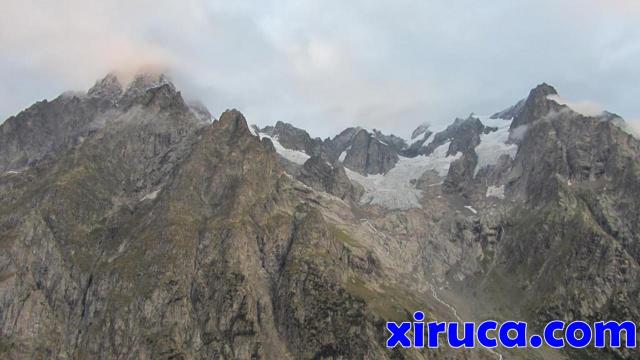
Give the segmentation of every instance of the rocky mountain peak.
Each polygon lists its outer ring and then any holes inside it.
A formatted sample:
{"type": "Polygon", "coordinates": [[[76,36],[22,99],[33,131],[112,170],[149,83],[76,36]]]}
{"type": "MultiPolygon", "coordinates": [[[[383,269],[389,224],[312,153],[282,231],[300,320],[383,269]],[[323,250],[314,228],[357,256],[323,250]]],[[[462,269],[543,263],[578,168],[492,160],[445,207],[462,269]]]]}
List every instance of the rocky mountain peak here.
{"type": "Polygon", "coordinates": [[[490,119],[501,119],[510,120],[514,118],[522,109],[525,103],[526,99],[521,99],[521,100],[516,103],[516,104],[505,109],[490,116],[490,119]]]}
{"type": "Polygon", "coordinates": [[[557,91],[554,87],[550,85],[545,82],[543,82],[530,91],[529,97],[545,97],[551,95],[558,95],[557,91]]]}
{"type": "Polygon", "coordinates": [[[523,125],[527,125],[545,116],[551,111],[560,111],[564,106],[547,98],[551,95],[559,95],[555,88],[546,83],[542,83],[530,91],[529,95],[520,109],[514,114],[514,120],[511,125],[511,129],[514,129],[523,125]]]}
{"type": "Polygon", "coordinates": [[[122,98],[127,99],[132,99],[142,94],[151,89],[159,87],[163,85],[168,85],[170,89],[175,90],[175,86],[171,82],[166,75],[162,74],[146,73],[138,73],[127,85],[122,98]]]}
{"type": "Polygon", "coordinates": [[[430,125],[429,123],[424,123],[420,125],[415,129],[414,129],[411,135],[411,140],[413,140],[417,138],[419,136],[425,133],[429,129],[430,125]]]}
{"type": "Polygon", "coordinates": [[[181,94],[165,74],[151,74],[143,73],[136,76],[127,87],[124,93],[118,101],[118,107],[125,109],[135,105],[150,106],[163,109],[182,111],[190,107],[185,102],[181,94]]]}
{"type": "Polygon", "coordinates": [[[173,84],[165,74],[141,73],[136,75],[132,81],[128,84],[127,88],[126,93],[135,92],[143,92],[149,89],[159,87],[163,85],[167,85],[175,91],[175,87],[173,84]]]}
{"type": "Polygon", "coordinates": [[[268,126],[259,131],[272,137],[276,137],[278,140],[285,148],[304,152],[310,155],[317,155],[321,153],[323,145],[321,138],[313,138],[304,130],[298,128],[288,123],[279,121],[273,126],[268,126]]]}
{"type": "Polygon", "coordinates": [[[218,121],[214,122],[217,128],[225,129],[234,136],[252,136],[251,131],[244,116],[241,112],[236,109],[233,109],[223,112],[218,121]]]}
{"type": "Polygon", "coordinates": [[[458,152],[464,153],[473,149],[479,142],[479,136],[485,129],[484,125],[474,114],[470,114],[466,119],[460,118],[456,118],[453,123],[444,130],[433,135],[433,140],[426,146],[419,148],[418,153],[422,155],[430,155],[437,148],[451,141],[448,155],[453,155],[458,152]]]}
{"type": "Polygon", "coordinates": [[[149,105],[153,103],[163,103],[162,106],[173,105],[177,105],[184,106],[184,102],[179,92],[174,85],[165,74],[143,73],[139,73],[125,87],[121,79],[114,73],[110,73],[103,78],[97,81],[94,86],[87,91],[87,95],[91,98],[97,98],[101,100],[106,100],[112,105],[125,108],[137,103],[145,105],[149,105]]]}
{"type": "Polygon", "coordinates": [[[394,151],[399,152],[403,150],[408,146],[404,139],[392,134],[387,135],[376,129],[373,129],[373,136],[379,141],[384,143],[393,148],[394,151]]]}
{"type": "Polygon", "coordinates": [[[11,118],[0,126],[0,165],[0,171],[32,166],[45,158],[55,156],[82,142],[90,135],[115,120],[127,119],[137,123],[143,123],[150,118],[158,120],[170,119],[171,126],[179,122],[190,122],[195,118],[199,119],[198,123],[205,123],[210,116],[204,107],[195,109],[186,104],[180,93],[165,75],[139,74],[123,91],[123,82],[116,74],[110,73],[98,81],[86,92],[86,96],[60,96],[53,100],[40,102],[11,118]],[[148,115],[136,112],[126,114],[136,104],[148,110],[148,115]],[[155,116],[162,113],[164,116],[155,116]]]}
{"type": "Polygon", "coordinates": [[[344,161],[345,167],[363,174],[381,174],[385,173],[391,169],[399,159],[396,151],[390,146],[384,142],[379,140],[375,136],[364,129],[359,129],[351,141],[350,147],[346,154],[344,161]]]}
{"type": "Polygon", "coordinates": [[[91,97],[105,98],[109,100],[115,101],[124,93],[123,87],[120,81],[116,75],[112,73],[110,73],[103,78],[95,83],[95,85],[88,90],[87,95],[91,97]]]}

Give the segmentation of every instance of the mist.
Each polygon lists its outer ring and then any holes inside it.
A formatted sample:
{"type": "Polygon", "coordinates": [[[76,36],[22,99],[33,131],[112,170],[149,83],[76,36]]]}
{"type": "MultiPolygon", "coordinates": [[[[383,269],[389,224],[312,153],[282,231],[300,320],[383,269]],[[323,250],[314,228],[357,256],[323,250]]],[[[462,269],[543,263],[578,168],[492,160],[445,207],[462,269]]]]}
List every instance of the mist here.
{"type": "Polygon", "coordinates": [[[604,110],[601,105],[595,103],[590,101],[571,101],[563,98],[557,95],[551,95],[547,97],[547,98],[556,102],[561,105],[566,105],[574,111],[579,113],[585,116],[599,116],[603,114],[604,110]]]}

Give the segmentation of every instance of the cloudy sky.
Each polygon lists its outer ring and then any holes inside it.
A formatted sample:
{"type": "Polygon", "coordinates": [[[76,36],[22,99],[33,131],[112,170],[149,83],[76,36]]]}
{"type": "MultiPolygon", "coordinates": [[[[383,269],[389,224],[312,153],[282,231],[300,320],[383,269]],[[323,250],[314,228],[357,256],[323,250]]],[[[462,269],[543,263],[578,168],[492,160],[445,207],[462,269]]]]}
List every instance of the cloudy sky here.
{"type": "Polygon", "coordinates": [[[286,0],[234,1],[200,0],[165,1],[155,0],[3,0],[0,6],[0,121],[43,98],[51,99],[63,91],[86,89],[112,69],[126,75],[143,66],[165,69],[187,97],[200,99],[215,115],[230,107],[242,110],[250,122],[265,125],[281,119],[307,129],[315,136],[328,136],[354,124],[405,134],[422,122],[442,123],[470,113],[487,114],[500,110],[526,95],[531,87],[545,81],[555,86],[565,99],[607,109],[630,119],[640,119],[640,2],[635,0],[495,0],[487,3],[474,0],[439,1],[419,0],[326,0],[320,1],[286,0]]]}

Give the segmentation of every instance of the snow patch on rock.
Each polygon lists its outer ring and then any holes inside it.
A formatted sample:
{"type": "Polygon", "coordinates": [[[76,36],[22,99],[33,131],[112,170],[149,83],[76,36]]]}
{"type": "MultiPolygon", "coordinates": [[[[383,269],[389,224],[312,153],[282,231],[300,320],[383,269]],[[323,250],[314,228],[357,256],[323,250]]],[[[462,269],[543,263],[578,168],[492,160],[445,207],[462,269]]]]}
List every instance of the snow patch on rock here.
{"type": "Polygon", "coordinates": [[[497,131],[491,132],[487,134],[481,134],[480,139],[480,143],[475,149],[478,159],[474,172],[474,177],[480,169],[488,166],[497,164],[498,160],[502,155],[507,154],[513,159],[517,153],[518,147],[516,144],[508,143],[509,137],[509,130],[512,120],[482,118],[481,120],[484,125],[490,127],[498,127],[497,131]]]}
{"type": "Polygon", "coordinates": [[[434,136],[434,133],[432,133],[428,135],[430,136],[424,136],[427,134],[424,134],[420,137],[411,140],[411,141],[408,145],[410,148],[414,143],[423,142],[423,145],[431,138],[434,136]]]}
{"type": "Polygon", "coordinates": [[[15,170],[11,170],[7,171],[2,174],[0,172],[0,176],[9,176],[20,175],[26,169],[22,168],[24,169],[15,170]]]}
{"type": "Polygon", "coordinates": [[[347,153],[351,148],[351,146],[349,146],[346,150],[341,153],[338,159],[340,162],[344,162],[345,159],[347,155],[347,153]]]}
{"type": "Polygon", "coordinates": [[[422,174],[429,170],[434,171],[443,178],[447,175],[450,164],[461,157],[461,153],[451,156],[447,156],[447,151],[451,142],[439,146],[430,156],[419,156],[412,158],[400,157],[394,168],[385,174],[368,175],[366,176],[345,168],[349,178],[363,186],[365,190],[360,203],[380,205],[392,209],[408,209],[421,207],[419,201],[422,195],[422,191],[415,188],[414,181],[420,178],[422,174]]]}
{"type": "Polygon", "coordinates": [[[488,186],[486,193],[486,197],[495,197],[500,199],[504,199],[505,197],[505,187],[506,186],[503,185],[499,186],[488,186]]]}
{"type": "Polygon", "coordinates": [[[345,160],[347,153],[347,151],[343,151],[340,155],[338,159],[341,163],[342,162],[345,160]]]}
{"type": "Polygon", "coordinates": [[[155,199],[158,195],[160,191],[160,189],[159,189],[145,195],[140,201],[151,200],[155,199]]]}
{"type": "Polygon", "coordinates": [[[302,165],[311,157],[305,153],[301,151],[288,149],[284,147],[278,142],[278,136],[272,137],[263,133],[259,133],[260,138],[267,138],[271,140],[274,146],[277,153],[286,159],[298,165],[302,165]]]}

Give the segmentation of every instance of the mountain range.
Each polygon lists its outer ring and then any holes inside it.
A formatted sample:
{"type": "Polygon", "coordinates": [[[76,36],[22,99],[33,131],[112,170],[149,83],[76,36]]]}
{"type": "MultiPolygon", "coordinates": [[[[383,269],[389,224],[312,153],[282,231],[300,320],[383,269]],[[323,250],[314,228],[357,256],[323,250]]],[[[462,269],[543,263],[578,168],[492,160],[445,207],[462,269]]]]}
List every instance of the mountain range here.
{"type": "Polygon", "coordinates": [[[438,128],[418,120],[410,139],[360,127],[350,127],[331,138],[319,139],[285,121],[261,128],[250,124],[238,110],[227,110],[215,119],[202,103],[188,102],[165,75],[139,74],[129,85],[110,74],[83,93],[65,93],[50,101],[41,101],[0,124],[0,352],[3,358],[196,359],[638,359],[640,352],[633,349],[479,349],[386,349],[386,321],[410,321],[412,312],[422,309],[432,321],[524,320],[537,332],[549,320],[640,320],[640,141],[629,132],[624,119],[610,112],[591,117],[562,104],[554,87],[542,83],[514,105],[489,116],[470,115],[438,128]]]}

